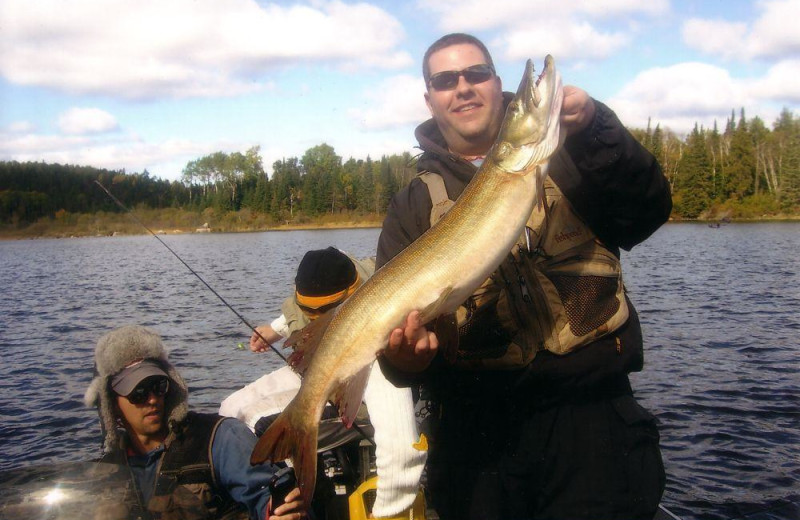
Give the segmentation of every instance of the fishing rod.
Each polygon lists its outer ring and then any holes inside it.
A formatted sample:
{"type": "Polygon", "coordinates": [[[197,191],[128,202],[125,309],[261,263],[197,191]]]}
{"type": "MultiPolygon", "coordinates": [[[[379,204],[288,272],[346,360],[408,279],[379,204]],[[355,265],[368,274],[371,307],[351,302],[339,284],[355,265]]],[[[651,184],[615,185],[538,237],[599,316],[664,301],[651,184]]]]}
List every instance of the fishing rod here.
{"type": "Polygon", "coordinates": [[[253,326],[232,306],[215,290],[167,244],[154,232],[147,226],[129,209],[120,201],[102,184],[96,179],[95,183],[122,209],[155,238],[196,277],[229,309],[250,329],[284,361],[288,363],[288,359],[260,334],[257,329],[253,326]]]}
{"type": "MultiPolygon", "coordinates": [[[[232,306],[215,290],[165,242],[154,232],[147,226],[128,208],[103,185],[99,180],[93,181],[125,212],[154,237],[198,279],[229,309],[273,351],[285,362],[289,363],[287,358],[269,342],[265,339],[257,329],[253,326],[232,306]]],[[[359,425],[353,422],[352,427],[375,447],[375,442],[363,431],[359,425]]],[[[327,402],[335,407],[331,401],[327,402]]]]}

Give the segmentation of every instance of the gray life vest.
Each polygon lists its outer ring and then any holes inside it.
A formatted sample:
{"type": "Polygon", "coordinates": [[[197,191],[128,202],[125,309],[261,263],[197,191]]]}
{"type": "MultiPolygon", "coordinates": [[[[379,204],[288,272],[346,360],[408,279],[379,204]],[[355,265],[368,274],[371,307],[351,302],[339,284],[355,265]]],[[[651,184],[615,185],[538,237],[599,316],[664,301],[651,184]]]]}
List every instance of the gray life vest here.
{"type": "MultiPolygon", "coordinates": [[[[556,354],[566,354],[614,331],[625,323],[629,315],[619,259],[616,254],[602,243],[576,213],[557,185],[549,177],[545,180],[543,196],[530,215],[524,231],[509,255],[499,267],[456,312],[458,331],[456,353],[448,356],[457,366],[467,369],[513,369],[523,367],[532,361],[538,351],[545,349],[556,354]]],[[[432,172],[423,172],[418,175],[428,188],[432,204],[430,222],[432,227],[453,205],[440,175],[432,172]]]]}

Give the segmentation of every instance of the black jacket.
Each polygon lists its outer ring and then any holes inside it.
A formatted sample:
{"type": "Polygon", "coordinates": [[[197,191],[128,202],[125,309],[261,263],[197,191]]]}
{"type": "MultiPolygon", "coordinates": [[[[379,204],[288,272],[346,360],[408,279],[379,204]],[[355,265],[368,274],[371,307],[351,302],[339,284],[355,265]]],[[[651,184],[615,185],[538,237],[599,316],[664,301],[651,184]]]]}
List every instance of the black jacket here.
{"type": "MultiPolygon", "coordinates": [[[[576,168],[550,168],[550,176],[594,233],[610,248],[628,250],[647,238],[668,219],[672,205],[669,186],[656,159],[626,130],[614,113],[602,103],[595,101],[596,113],[593,122],[581,133],[569,136],[551,163],[571,161],[576,168]]],[[[631,305],[631,319],[618,333],[630,336],[625,342],[631,356],[621,356],[613,335],[566,356],[556,356],[545,352],[539,353],[530,366],[514,377],[498,376],[501,381],[515,385],[526,383],[557,382],[572,389],[595,385],[600,377],[625,374],[641,368],[641,332],[635,311],[631,305]]],[[[384,222],[377,249],[376,267],[380,267],[407,247],[430,227],[431,201],[427,187],[418,177],[393,197],[384,222]]],[[[445,141],[433,119],[420,125],[415,133],[423,153],[418,160],[418,170],[436,172],[442,176],[450,198],[455,201],[477,170],[475,166],[447,150],[445,141]]],[[[409,380],[384,361],[382,365],[388,377],[398,383],[409,380]]],[[[442,360],[437,358],[423,378],[444,368],[442,360]]],[[[506,92],[506,103],[514,96],[506,92]]]]}

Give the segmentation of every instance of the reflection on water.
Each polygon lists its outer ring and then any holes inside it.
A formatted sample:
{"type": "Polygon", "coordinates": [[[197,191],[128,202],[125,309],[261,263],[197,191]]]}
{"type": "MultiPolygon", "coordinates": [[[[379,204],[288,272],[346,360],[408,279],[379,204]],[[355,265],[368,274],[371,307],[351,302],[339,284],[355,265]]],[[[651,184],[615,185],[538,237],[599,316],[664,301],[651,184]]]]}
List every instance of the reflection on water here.
{"type": "Polygon", "coordinates": [[[124,518],[121,514],[120,499],[124,494],[129,476],[127,468],[111,464],[92,462],[64,463],[5,472],[0,475],[0,518],[67,520],[97,518],[124,518]]]}
{"type": "MultiPolygon", "coordinates": [[[[715,229],[702,225],[670,224],[622,258],[626,284],[642,318],[646,341],[646,369],[632,378],[637,394],[661,421],[662,443],[668,479],[664,503],[684,518],[798,519],[800,418],[799,334],[800,330],[800,223],[768,224],[734,224],[715,229]]],[[[172,351],[171,356],[190,385],[190,404],[199,411],[215,411],[223,397],[281,364],[274,354],[255,355],[236,346],[249,338],[249,329],[152,236],[0,242],[0,343],[4,352],[0,372],[0,472],[45,463],[85,461],[100,455],[100,433],[95,411],[83,407],[82,396],[91,378],[92,351],[99,336],[124,323],[139,323],[159,330],[172,351]]],[[[277,316],[281,301],[291,290],[293,272],[306,250],[334,245],[358,256],[374,255],[378,229],[169,236],[160,237],[254,326],[277,316]]]]}

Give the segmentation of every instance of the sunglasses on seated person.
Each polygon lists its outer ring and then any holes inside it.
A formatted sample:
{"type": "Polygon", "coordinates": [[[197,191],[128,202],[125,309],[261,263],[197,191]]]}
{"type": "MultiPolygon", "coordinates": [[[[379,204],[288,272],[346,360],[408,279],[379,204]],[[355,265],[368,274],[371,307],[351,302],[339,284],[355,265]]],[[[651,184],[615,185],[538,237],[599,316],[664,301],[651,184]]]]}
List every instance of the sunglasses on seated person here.
{"type": "Polygon", "coordinates": [[[138,405],[147,402],[151,393],[157,397],[163,397],[169,392],[169,378],[159,377],[157,378],[147,378],[133,389],[127,396],[125,396],[130,403],[138,405]]]}
{"type": "Polygon", "coordinates": [[[454,90],[458,84],[460,76],[463,76],[466,81],[471,85],[479,84],[487,81],[493,77],[495,73],[494,68],[488,64],[480,64],[471,66],[459,71],[445,71],[439,72],[430,76],[428,83],[430,87],[438,91],[454,90]]]}

